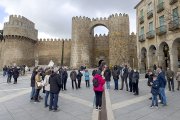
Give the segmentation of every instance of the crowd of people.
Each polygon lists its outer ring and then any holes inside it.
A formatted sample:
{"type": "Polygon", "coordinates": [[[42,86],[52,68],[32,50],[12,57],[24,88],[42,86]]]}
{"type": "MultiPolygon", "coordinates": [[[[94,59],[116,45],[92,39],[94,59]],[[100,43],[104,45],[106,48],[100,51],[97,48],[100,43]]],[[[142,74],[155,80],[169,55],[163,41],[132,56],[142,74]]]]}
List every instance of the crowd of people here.
{"type": "MultiPolygon", "coordinates": [[[[102,96],[104,89],[104,84],[106,84],[106,89],[111,89],[111,77],[114,81],[114,90],[123,90],[125,85],[126,91],[132,92],[136,95],[139,95],[139,87],[138,87],[140,75],[138,69],[133,69],[126,64],[121,66],[115,65],[110,69],[107,65],[103,64],[96,68],[92,72],[92,79],[91,79],[89,70],[81,66],[77,72],[74,68],[70,73],[70,77],[72,86],[72,89],[81,89],[81,83],[82,77],[84,77],[85,83],[87,88],[90,88],[90,82],[92,82],[93,88],[95,95],[95,100],[96,110],[101,110],[102,104],[102,96]]],[[[54,67],[48,67],[44,69],[41,67],[35,67],[32,72],[31,79],[31,85],[32,89],[30,97],[30,101],[39,102],[42,98],[40,94],[41,88],[44,94],[45,92],[44,104],[45,108],[49,108],[50,111],[59,111],[58,106],[58,97],[61,90],[67,90],[66,86],[68,77],[67,69],[64,67],[57,68],[59,67],[52,68],[54,67]]],[[[174,91],[174,76],[178,83],[177,91],[180,87],[180,71],[175,75],[173,71],[168,68],[166,72],[160,67],[154,67],[153,71],[149,69],[144,77],[148,79],[147,84],[151,88],[152,97],[149,99],[153,101],[152,102],[150,108],[158,108],[158,95],[159,97],[159,103],[166,107],[167,103],[167,100],[165,92],[166,84],[167,82],[168,84],[169,91],[174,91]]],[[[6,67],[6,65],[3,69],[3,76],[7,76],[7,83],[11,82],[12,75],[14,79],[14,84],[16,84],[20,73],[19,71],[23,71],[23,69],[19,69],[22,67],[6,67]]]]}

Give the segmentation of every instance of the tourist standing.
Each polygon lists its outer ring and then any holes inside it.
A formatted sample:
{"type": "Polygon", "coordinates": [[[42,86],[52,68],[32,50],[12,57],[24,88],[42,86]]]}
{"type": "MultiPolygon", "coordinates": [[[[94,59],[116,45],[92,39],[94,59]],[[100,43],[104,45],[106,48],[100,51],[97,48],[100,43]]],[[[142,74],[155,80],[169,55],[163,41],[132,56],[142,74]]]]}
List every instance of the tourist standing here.
{"type": "Polygon", "coordinates": [[[13,72],[11,65],[9,68],[8,66],[7,73],[8,77],[7,78],[7,83],[11,83],[11,79],[13,74],[13,72]]]}
{"type": "Polygon", "coordinates": [[[44,102],[45,107],[46,107],[50,106],[48,104],[48,99],[50,91],[50,89],[49,78],[51,74],[51,70],[49,69],[50,70],[46,70],[45,74],[45,78],[44,79],[43,84],[45,87],[45,104],[44,102]]]}
{"type": "Polygon", "coordinates": [[[85,70],[84,77],[85,77],[86,87],[90,87],[90,81],[89,83],[90,79],[90,75],[88,71],[89,70],[85,70]]]}
{"type": "Polygon", "coordinates": [[[154,107],[158,108],[158,101],[157,96],[159,93],[159,80],[158,82],[157,77],[154,73],[153,76],[153,81],[154,82],[150,83],[152,87],[151,86],[152,99],[152,103],[150,107],[153,108],[154,107]]]}
{"type": "Polygon", "coordinates": [[[35,94],[35,77],[37,73],[37,68],[34,68],[34,69],[31,76],[31,89],[32,87],[30,98],[31,101],[34,100],[35,94]]]}
{"type": "Polygon", "coordinates": [[[132,81],[134,91],[134,95],[139,95],[139,89],[138,85],[139,81],[139,73],[135,68],[134,71],[132,81]]]}
{"type": "Polygon", "coordinates": [[[121,90],[123,90],[124,85],[124,81],[126,85],[126,91],[128,91],[128,84],[127,80],[128,74],[128,69],[126,64],[125,66],[121,71],[121,76],[122,82],[120,91],[121,90]]]}
{"type": "Polygon", "coordinates": [[[176,79],[178,83],[177,88],[178,92],[179,91],[180,87],[180,72],[177,72],[176,79]]]}
{"type": "Polygon", "coordinates": [[[129,84],[130,92],[132,92],[133,91],[134,93],[132,81],[133,77],[134,70],[130,68],[129,77],[129,84]]]}
{"type": "Polygon", "coordinates": [[[19,76],[19,71],[16,66],[13,68],[13,72],[14,84],[17,84],[17,80],[19,76]]]}
{"type": "Polygon", "coordinates": [[[118,85],[119,75],[119,71],[116,65],[115,64],[113,71],[112,70],[112,74],[114,81],[115,86],[114,90],[118,90],[118,85]]]}
{"type": "Polygon", "coordinates": [[[63,73],[63,89],[66,90],[67,90],[66,87],[67,80],[68,78],[68,74],[66,68],[64,68],[63,73]]]}
{"type": "Polygon", "coordinates": [[[62,81],[61,77],[62,78],[60,75],[62,74],[57,74],[58,71],[52,71],[52,73],[49,78],[50,90],[50,98],[49,111],[53,110],[55,112],[59,111],[58,106],[58,99],[59,93],[62,87],[62,81]]]}
{"type": "MultiPolygon", "coordinates": [[[[147,78],[148,79],[147,84],[147,86],[149,86],[151,90],[153,79],[153,75],[154,75],[151,70],[152,69],[148,69],[147,73],[145,74],[145,78],[147,78]]],[[[148,98],[151,100],[152,98],[153,97],[148,98]]]]}
{"type": "Polygon", "coordinates": [[[78,71],[77,77],[78,83],[78,88],[81,88],[81,79],[83,75],[79,69],[78,71]]]}
{"type": "Polygon", "coordinates": [[[174,73],[171,69],[170,71],[170,68],[167,68],[166,76],[167,78],[169,91],[172,91],[170,90],[174,91],[174,73]]]}
{"type": "Polygon", "coordinates": [[[161,98],[161,102],[163,105],[164,106],[168,105],[167,104],[165,90],[166,85],[166,81],[164,73],[163,73],[161,68],[157,68],[158,76],[157,78],[159,82],[159,88],[160,86],[159,91],[161,98]]]}
{"type": "Polygon", "coordinates": [[[35,88],[36,90],[34,100],[36,102],[40,102],[39,99],[39,93],[42,87],[42,77],[40,76],[41,72],[39,69],[35,77],[35,88]]]}
{"type": "Polygon", "coordinates": [[[100,74],[96,74],[93,79],[93,89],[95,93],[96,103],[96,110],[99,110],[97,109],[101,110],[102,106],[102,93],[103,95],[105,81],[100,74]],[[95,83],[97,84],[94,84],[95,83]]]}
{"type": "Polygon", "coordinates": [[[106,69],[104,73],[104,75],[106,82],[106,88],[109,89],[110,89],[110,85],[111,77],[111,72],[109,68],[110,67],[106,67],[106,69]]]}
{"type": "Polygon", "coordinates": [[[75,70],[74,70],[70,73],[70,77],[72,81],[72,89],[74,89],[74,82],[75,84],[76,89],[78,89],[76,80],[77,76],[77,74],[75,70]]]}
{"type": "Polygon", "coordinates": [[[3,76],[6,76],[7,72],[7,68],[6,64],[3,68],[3,76]]]}

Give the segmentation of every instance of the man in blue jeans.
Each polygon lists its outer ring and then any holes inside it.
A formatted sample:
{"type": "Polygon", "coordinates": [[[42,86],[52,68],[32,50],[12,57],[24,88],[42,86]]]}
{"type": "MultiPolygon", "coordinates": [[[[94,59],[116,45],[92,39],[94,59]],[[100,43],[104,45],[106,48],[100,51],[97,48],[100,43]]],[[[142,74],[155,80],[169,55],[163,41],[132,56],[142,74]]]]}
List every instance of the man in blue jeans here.
{"type": "Polygon", "coordinates": [[[59,111],[58,107],[57,103],[58,105],[58,99],[59,93],[62,87],[62,79],[61,75],[56,73],[58,71],[53,72],[55,71],[52,71],[52,75],[51,73],[49,80],[50,88],[50,98],[49,111],[53,110],[55,112],[59,111]]]}
{"type": "Polygon", "coordinates": [[[159,91],[161,98],[161,103],[164,105],[162,106],[167,106],[166,96],[165,92],[166,82],[165,75],[163,73],[161,68],[159,68],[157,69],[158,75],[157,79],[159,82],[159,91]]]}

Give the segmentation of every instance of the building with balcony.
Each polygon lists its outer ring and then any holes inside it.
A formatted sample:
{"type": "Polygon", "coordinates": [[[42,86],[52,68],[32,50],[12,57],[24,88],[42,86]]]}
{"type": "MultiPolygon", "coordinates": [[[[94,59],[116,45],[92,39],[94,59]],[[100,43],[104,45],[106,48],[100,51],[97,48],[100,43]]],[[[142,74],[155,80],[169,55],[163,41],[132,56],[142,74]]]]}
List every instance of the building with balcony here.
{"type": "Polygon", "coordinates": [[[135,7],[136,11],[137,25],[137,50],[139,62],[138,65],[141,72],[145,72],[148,68],[153,69],[154,65],[158,66],[162,66],[163,69],[166,70],[168,66],[170,68],[175,72],[180,71],[180,0],[141,0],[135,7]]]}

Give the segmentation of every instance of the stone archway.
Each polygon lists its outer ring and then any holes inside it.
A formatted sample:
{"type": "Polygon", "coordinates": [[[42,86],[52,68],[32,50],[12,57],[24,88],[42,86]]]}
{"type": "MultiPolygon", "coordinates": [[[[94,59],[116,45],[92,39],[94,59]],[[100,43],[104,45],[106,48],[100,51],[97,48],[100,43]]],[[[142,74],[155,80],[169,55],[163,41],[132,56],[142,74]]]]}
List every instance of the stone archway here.
{"type": "Polygon", "coordinates": [[[170,59],[169,50],[169,46],[166,42],[162,42],[159,46],[159,59],[158,63],[159,61],[158,65],[162,67],[162,69],[167,70],[167,67],[170,67],[170,59]]]}
{"type": "Polygon", "coordinates": [[[171,48],[172,46],[170,54],[171,62],[171,69],[176,72],[179,71],[180,71],[180,38],[178,38],[174,40],[172,45],[171,48]]]}
{"type": "Polygon", "coordinates": [[[157,50],[155,46],[153,45],[152,44],[149,48],[148,58],[149,60],[149,65],[148,65],[150,69],[153,69],[153,66],[156,65],[157,65],[157,50]]]}
{"type": "Polygon", "coordinates": [[[141,72],[145,72],[147,69],[147,51],[145,47],[144,46],[141,50],[141,70],[140,68],[141,72]]]}

